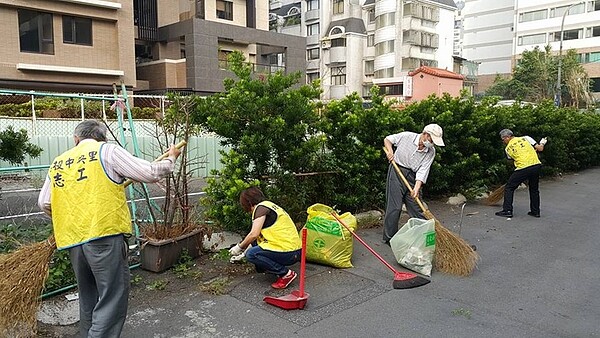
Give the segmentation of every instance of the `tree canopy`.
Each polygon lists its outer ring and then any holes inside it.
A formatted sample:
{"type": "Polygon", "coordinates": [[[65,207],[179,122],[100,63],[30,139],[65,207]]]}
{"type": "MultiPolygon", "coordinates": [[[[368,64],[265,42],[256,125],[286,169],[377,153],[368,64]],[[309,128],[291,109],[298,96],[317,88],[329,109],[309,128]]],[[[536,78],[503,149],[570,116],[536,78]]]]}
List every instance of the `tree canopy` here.
{"type": "Polygon", "coordinates": [[[0,132],[0,160],[6,161],[12,164],[18,164],[23,162],[26,154],[32,157],[36,157],[41,154],[42,150],[41,148],[29,142],[27,132],[24,128],[16,132],[12,126],[8,126],[6,130],[0,132]]]}
{"type": "MultiPolygon", "coordinates": [[[[553,54],[549,45],[542,49],[536,46],[533,50],[523,52],[512,72],[512,77],[507,79],[497,76],[493,85],[486,91],[485,96],[499,96],[505,99],[513,99],[537,102],[554,99],[558,74],[559,56],[553,54]]],[[[564,106],[582,107],[587,106],[591,103],[591,97],[589,92],[590,84],[590,79],[579,61],[575,50],[569,50],[562,55],[561,74],[561,101],[564,106]]]]}

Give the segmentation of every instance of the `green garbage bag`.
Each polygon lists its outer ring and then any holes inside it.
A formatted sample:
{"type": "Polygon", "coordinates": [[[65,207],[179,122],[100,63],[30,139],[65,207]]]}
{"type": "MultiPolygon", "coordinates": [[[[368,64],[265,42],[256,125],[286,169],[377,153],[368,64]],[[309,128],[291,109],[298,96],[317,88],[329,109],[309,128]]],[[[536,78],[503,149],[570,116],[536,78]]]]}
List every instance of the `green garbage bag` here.
{"type": "MultiPolygon", "coordinates": [[[[307,261],[339,268],[348,268],[353,267],[351,261],[353,250],[353,243],[352,234],[341,225],[337,221],[330,213],[334,211],[331,207],[321,204],[314,204],[307,209],[308,217],[304,228],[307,228],[307,236],[306,257],[307,261]]],[[[348,212],[338,216],[354,231],[357,227],[357,222],[355,216],[348,212]]]]}

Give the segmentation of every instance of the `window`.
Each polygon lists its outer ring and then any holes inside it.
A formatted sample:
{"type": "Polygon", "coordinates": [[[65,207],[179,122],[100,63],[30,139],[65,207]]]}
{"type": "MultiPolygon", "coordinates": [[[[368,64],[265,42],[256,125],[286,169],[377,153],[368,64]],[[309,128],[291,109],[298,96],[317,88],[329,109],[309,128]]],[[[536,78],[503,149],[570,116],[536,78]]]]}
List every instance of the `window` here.
{"type": "Polygon", "coordinates": [[[343,31],[341,27],[337,26],[333,28],[332,28],[329,34],[330,36],[332,35],[336,35],[343,34],[343,31]]]}
{"type": "Polygon", "coordinates": [[[518,37],[518,45],[523,45],[538,44],[545,43],[546,41],[546,34],[541,34],[527,35],[518,37]]]}
{"type": "Polygon", "coordinates": [[[387,40],[389,41],[384,41],[379,43],[375,45],[375,52],[377,56],[383,55],[385,54],[394,52],[394,40],[387,40]]]}
{"type": "Polygon", "coordinates": [[[312,48],[307,50],[307,58],[308,60],[312,60],[319,59],[320,55],[319,48],[312,48]]]}
{"type": "Polygon", "coordinates": [[[382,70],[377,70],[374,72],[375,76],[375,78],[386,78],[393,77],[394,75],[394,67],[390,67],[392,68],[380,69],[382,70]]]}
{"type": "Polygon", "coordinates": [[[315,24],[307,25],[307,36],[319,35],[319,24],[317,23],[315,24]]]}
{"type": "Polygon", "coordinates": [[[403,91],[403,84],[397,84],[393,85],[382,85],[379,89],[380,94],[383,95],[402,95],[403,91]]]}
{"type": "MultiPolygon", "coordinates": [[[[562,17],[567,9],[568,9],[570,5],[566,5],[568,6],[563,6],[550,9],[550,16],[551,18],[558,17],[562,17]]],[[[585,12],[585,5],[583,2],[572,7],[569,11],[567,15],[580,14],[585,12]]]]}
{"type": "Polygon", "coordinates": [[[346,39],[344,38],[334,38],[336,39],[331,39],[331,47],[345,47],[346,45],[346,39]]]}
{"type": "Polygon", "coordinates": [[[216,14],[217,18],[233,21],[233,2],[222,0],[216,0],[216,14]]]}
{"type": "Polygon", "coordinates": [[[333,14],[340,14],[344,13],[344,0],[333,0],[333,14]]]}
{"type": "Polygon", "coordinates": [[[311,83],[315,81],[320,79],[320,73],[318,72],[314,72],[316,73],[307,73],[307,83],[311,83]]]}
{"type": "Polygon", "coordinates": [[[546,19],[548,12],[546,8],[542,10],[533,11],[522,13],[519,16],[519,22],[525,22],[539,20],[546,19]]]}
{"type": "MultiPolygon", "coordinates": [[[[583,38],[583,29],[574,29],[572,30],[567,30],[563,31],[563,40],[571,40],[583,38]]],[[[555,33],[550,33],[550,41],[560,41],[561,35],[560,37],[560,32],[553,32],[555,33]]]]}
{"type": "Polygon", "coordinates": [[[597,78],[590,78],[591,82],[590,87],[590,91],[596,93],[600,92],[600,77],[595,77],[597,78]]]}
{"type": "Polygon", "coordinates": [[[219,64],[219,68],[222,69],[227,69],[228,65],[228,57],[231,52],[232,54],[232,51],[222,50],[221,49],[218,53],[219,64]]]}
{"type": "Polygon", "coordinates": [[[590,53],[586,53],[578,54],[578,62],[584,64],[582,63],[587,63],[600,62],[600,52],[592,52],[590,53]]]}
{"type": "Polygon", "coordinates": [[[386,13],[381,15],[377,17],[375,21],[376,29],[378,29],[395,24],[395,14],[396,13],[392,12],[390,13],[386,13]]]}
{"type": "Polygon", "coordinates": [[[596,27],[591,27],[587,28],[586,37],[596,37],[600,36],[600,26],[594,26],[596,27]]]}
{"type": "Polygon", "coordinates": [[[375,20],[376,19],[375,15],[375,11],[376,10],[372,9],[368,11],[368,21],[369,23],[373,23],[375,20]]]}
{"type": "Polygon", "coordinates": [[[65,43],[85,45],[92,45],[92,20],[88,18],[75,17],[69,16],[63,16],[63,42],[65,43]]]}
{"type": "Polygon", "coordinates": [[[307,0],[307,10],[315,10],[319,9],[319,0],[307,0]]]}
{"type": "Polygon", "coordinates": [[[18,11],[20,52],[28,52],[48,54],[54,54],[52,14],[47,13],[20,9],[18,11]]]}
{"type": "Polygon", "coordinates": [[[364,71],[365,75],[372,74],[374,73],[374,60],[366,60],[364,64],[364,71]]]}
{"type": "Polygon", "coordinates": [[[345,66],[341,66],[339,67],[332,67],[331,70],[331,84],[334,85],[345,85],[346,83],[346,68],[345,66]]]}
{"type": "Polygon", "coordinates": [[[374,34],[371,34],[367,36],[367,46],[369,47],[374,46],[374,34]]]}

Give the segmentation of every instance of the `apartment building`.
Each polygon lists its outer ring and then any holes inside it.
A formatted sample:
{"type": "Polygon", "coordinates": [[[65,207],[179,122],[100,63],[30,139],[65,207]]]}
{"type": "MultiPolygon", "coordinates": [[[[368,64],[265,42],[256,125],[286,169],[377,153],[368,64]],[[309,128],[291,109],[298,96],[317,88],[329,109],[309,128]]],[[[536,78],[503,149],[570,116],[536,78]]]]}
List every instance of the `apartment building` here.
{"type": "Polygon", "coordinates": [[[48,90],[53,91],[100,92],[112,91],[112,83],[118,83],[122,81],[131,89],[136,81],[134,52],[133,5],[131,1],[101,0],[0,0],[0,30],[3,34],[3,47],[0,51],[0,88],[48,90]]]}
{"type": "Polygon", "coordinates": [[[561,36],[561,27],[564,16],[563,37],[563,53],[570,49],[575,49],[584,68],[589,76],[593,81],[592,93],[596,99],[600,99],[600,1],[581,1],[565,0],[561,1],[539,0],[518,0],[515,14],[515,26],[514,55],[517,60],[525,50],[530,50],[538,46],[542,48],[549,44],[554,52],[559,53],[561,36]]]}
{"type": "Polygon", "coordinates": [[[124,82],[128,89],[143,92],[162,93],[168,90],[183,90],[209,94],[223,90],[222,80],[232,75],[226,68],[227,54],[233,51],[242,51],[257,73],[270,73],[278,70],[305,72],[305,37],[269,32],[268,2],[252,0],[144,0],[125,1],[107,0],[0,0],[0,29],[5,35],[5,44],[0,53],[0,88],[87,92],[111,92],[113,83],[124,82]]]}
{"type": "Polygon", "coordinates": [[[257,73],[269,73],[281,70],[287,72],[300,71],[304,73],[305,67],[305,37],[285,34],[269,31],[269,3],[261,0],[134,0],[136,35],[135,46],[136,50],[137,90],[147,92],[161,92],[167,90],[188,90],[208,94],[224,90],[222,81],[232,74],[226,70],[227,55],[233,51],[241,51],[257,73]]]}
{"type": "Polygon", "coordinates": [[[404,97],[403,82],[409,78],[409,72],[423,66],[428,66],[452,69],[453,65],[452,53],[454,13],[456,6],[452,0],[418,0],[414,1],[394,0],[275,0],[271,2],[270,19],[270,28],[275,31],[288,32],[306,36],[307,82],[320,78],[323,91],[323,100],[341,98],[353,92],[357,92],[367,97],[373,84],[377,84],[388,96],[404,97]]]}
{"type": "Polygon", "coordinates": [[[477,92],[482,92],[492,84],[497,75],[508,76],[512,73],[514,28],[515,0],[466,0],[459,19],[462,25],[462,47],[457,47],[462,50],[461,57],[479,63],[479,70],[477,92]]]}

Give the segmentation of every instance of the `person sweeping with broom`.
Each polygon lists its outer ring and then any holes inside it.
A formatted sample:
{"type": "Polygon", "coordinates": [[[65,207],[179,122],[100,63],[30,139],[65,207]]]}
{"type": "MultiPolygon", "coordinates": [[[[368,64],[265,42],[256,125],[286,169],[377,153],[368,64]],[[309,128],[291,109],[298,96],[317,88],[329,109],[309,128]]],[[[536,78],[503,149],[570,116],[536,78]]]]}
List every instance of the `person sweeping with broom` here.
{"type": "Polygon", "coordinates": [[[515,169],[509,178],[504,190],[504,196],[503,209],[494,214],[502,217],[513,217],[513,200],[514,192],[519,185],[525,181],[528,181],[530,200],[530,210],[527,215],[540,218],[539,174],[541,169],[541,163],[536,152],[542,152],[547,141],[544,137],[538,143],[529,136],[515,137],[513,133],[510,129],[504,129],[499,132],[500,137],[506,146],[505,151],[507,158],[514,161],[515,169]]]}
{"type": "Polygon", "coordinates": [[[165,160],[150,162],[135,157],[118,145],[106,143],[107,127],[99,121],[85,120],[77,125],[74,132],[75,147],[58,156],[52,163],[38,200],[39,207],[52,218],[54,235],[57,249],[69,251],[70,259],[76,276],[79,293],[80,325],[80,337],[119,337],[126,318],[128,302],[130,275],[127,258],[128,246],[126,241],[131,232],[131,218],[126,199],[124,185],[126,178],[141,182],[156,182],[173,172],[175,162],[181,151],[172,145],[165,160]]]}
{"type": "Polygon", "coordinates": [[[388,168],[386,188],[386,208],[384,224],[383,242],[389,245],[390,240],[398,230],[398,223],[401,213],[403,204],[405,204],[409,217],[425,219],[421,209],[414,199],[419,196],[422,185],[426,182],[436,153],[434,145],[444,146],[442,127],[436,124],[428,124],[420,134],[407,131],[386,136],[384,140],[388,162],[395,161],[413,189],[411,193],[406,185],[401,182],[392,165],[388,168]],[[395,153],[391,147],[396,146],[395,153]]]}

